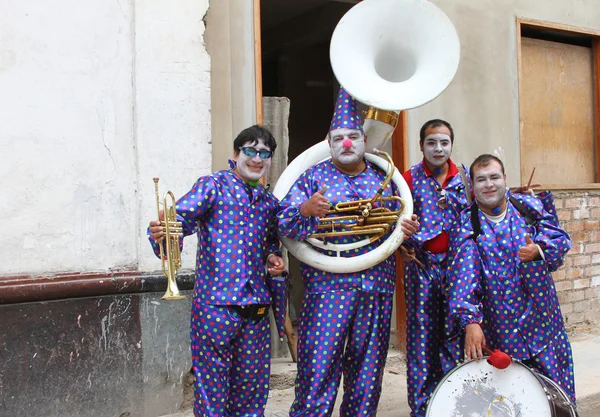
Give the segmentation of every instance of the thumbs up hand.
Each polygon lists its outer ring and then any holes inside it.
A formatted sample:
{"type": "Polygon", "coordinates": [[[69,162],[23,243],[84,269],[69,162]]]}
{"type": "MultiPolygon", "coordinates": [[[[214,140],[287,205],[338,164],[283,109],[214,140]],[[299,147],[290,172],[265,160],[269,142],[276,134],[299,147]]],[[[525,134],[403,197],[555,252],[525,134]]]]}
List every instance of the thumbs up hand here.
{"type": "Polygon", "coordinates": [[[519,257],[522,263],[529,262],[536,260],[541,259],[541,256],[538,247],[532,240],[528,233],[525,238],[526,240],[526,244],[520,248],[519,253],[519,257]]]}
{"type": "Polygon", "coordinates": [[[324,196],[328,188],[329,187],[325,186],[311,196],[311,198],[301,205],[300,210],[301,215],[305,217],[315,216],[317,217],[321,217],[325,216],[328,212],[330,207],[330,201],[324,196]]]}

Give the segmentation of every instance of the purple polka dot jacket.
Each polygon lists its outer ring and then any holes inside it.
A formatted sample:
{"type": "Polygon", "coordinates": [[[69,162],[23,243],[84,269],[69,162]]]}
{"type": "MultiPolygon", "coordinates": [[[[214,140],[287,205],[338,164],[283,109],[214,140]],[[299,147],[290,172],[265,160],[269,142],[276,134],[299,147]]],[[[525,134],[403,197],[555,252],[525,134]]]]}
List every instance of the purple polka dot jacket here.
{"type": "Polygon", "coordinates": [[[461,213],[460,227],[451,229],[450,240],[448,280],[446,288],[450,314],[459,333],[468,323],[481,323],[488,343],[492,348],[500,349],[517,359],[527,359],[542,351],[565,326],[551,273],[561,266],[565,256],[571,247],[571,239],[558,223],[551,193],[542,193],[538,198],[522,194],[513,194],[515,198],[522,202],[535,221],[529,226],[517,209],[509,201],[506,216],[499,224],[492,223],[479,209],[478,214],[481,225],[481,234],[474,241],[469,209],[461,213]],[[522,264],[518,255],[520,248],[526,244],[526,234],[542,249],[544,258],[522,264]]]}

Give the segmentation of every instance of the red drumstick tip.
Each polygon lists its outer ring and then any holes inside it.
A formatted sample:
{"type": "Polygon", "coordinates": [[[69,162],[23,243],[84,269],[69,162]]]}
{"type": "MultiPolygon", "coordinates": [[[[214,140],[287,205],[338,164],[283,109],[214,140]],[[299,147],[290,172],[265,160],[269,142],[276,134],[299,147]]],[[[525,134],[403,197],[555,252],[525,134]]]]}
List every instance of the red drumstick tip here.
{"type": "Polygon", "coordinates": [[[504,369],[508,367],[511,363],[511,359],[509,355],[496,349],[495,349],[488,358],[487,362],[498,369],[504,369]]]}

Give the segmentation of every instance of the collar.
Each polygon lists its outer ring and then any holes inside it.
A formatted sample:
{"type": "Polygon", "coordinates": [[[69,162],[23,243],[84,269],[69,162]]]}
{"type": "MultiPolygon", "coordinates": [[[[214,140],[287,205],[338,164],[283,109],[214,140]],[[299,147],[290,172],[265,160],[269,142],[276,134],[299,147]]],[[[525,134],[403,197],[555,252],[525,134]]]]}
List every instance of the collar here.
{"type": "MultiPolygon", "coordinates": [[[[448,160],[448,165],[449,165],[447,174],[443,184],[442,183],[442,187],[445,187],[453,177],[455,177],[459,173],[457,168],[455,164],[450,157],[448,160]]],[[[425,175],[429,177],[434,176],[432,172],[430,171],[426,162],[423,158],[422,164],[424,168],[425,175]]]]}
{"type": "Polygon", "coordinates": [[[264,188],[259,179],[256,184],[251,184],[245,181],[241,178],[234,172],[235,166],[235,161],[231,160],[229,160],[230,166],[234,166],[230,169],[226,171],[229,173],[229,174],[233,179],[235,181],[254,191],[256,191],[264,189],[264,188]]]}
{"type": "Polygon", "coordinates": [[[368,170],[372,165],[371,164],[367,159],[363,157],[365,164],[365,168],[360,172],[356,174],[350,174],[346,173],[341,170],[333,163],[333,159],[329,157],[328,161],[332,168],[336,170],[341,174],[350,177],[355,177],[362,174],[368,170]]]}
{"type": "MultiPolygon", "coordinates": [[[[455,164],[450,157],[448,160],[449,167],[447,175],[447,177],[452,177],[458,174],[458,170],[455,164]]],[[[433,176],[433,174],[429,169],[425,159],[424,157],[422,161],[425,173],[428,176],[433,176]]]]}

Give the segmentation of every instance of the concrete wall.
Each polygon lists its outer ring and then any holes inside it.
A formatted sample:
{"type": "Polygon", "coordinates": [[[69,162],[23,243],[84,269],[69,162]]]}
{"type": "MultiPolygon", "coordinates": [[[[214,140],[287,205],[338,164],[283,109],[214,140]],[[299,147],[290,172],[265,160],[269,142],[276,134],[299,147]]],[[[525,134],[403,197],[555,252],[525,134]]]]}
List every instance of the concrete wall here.
{"type": "MultiPolygon", "coordinates": [[[[161,268],[146,239],[147,223],[157,217],[153,178],[159,176],[161,193],[169,189],[178,197],[200,176],[211,172],[211,91],[210,60],[203,41],[208,0],[125,0],[109,2],[34,0],[27,2],[0,0],[0,205],[4,238],[0,240],[0,307],[3,361],[0,366],[1,415],[92,416],[117,416],[123,413],[151,417],[175,412],[182,404],[185,379],[192,364],[189,349],[189,301],[161,302],[165,279],[147,273],[161,268]]],[[[195,238],[188,238],[183,259],[185,268],[194,268],[195,238]]],[[[189,273],[179,288],[190,290],[193,281],[189,273]]]]}
{"type": "MultiPolygon", "coordinates": [[[[3,261],[0,265],[0,275],[23,273],[43,273],[116,269],[156,270],[156,259],[145,242],[145,228],[150,219],[156,217],[152,176],[162,177],[161,190],[172,189],[177,196],[186,190],[198,176],[211,171],[209,58],[203,44],[204,18],[209,0],[179,0],[168,2],[153,0],[127,0],[104,3],[82,3],[74,0],[17,2],[0,0],[0,92],[0,153],[1,209],[9,218],[3,224],[4,239],[0,243],[3,261]]],[[[187,265],[193,266],[193,256],[187,256],[187,265]]]]}
{"type": "Polygon", "coordinates": [[[186,376],[191,367],[191,357],[189,351],[189,312],[191,301],[165,302],[158,300],[158,293],[145,293],[69,299],[32,303],[0,305],[0,333],[5,336],[0,341],[0,350],[3,354],[0,369],[0,416],[91,417],[113,417],[129,414],[136,417],[154,417],[174,413],[182,405],[186,376]]]}
{"type": "Polygon", "coordinates": [[[254,34],[254,0],[219,0],[212,2],[207,15],[206,45],[211,58],[211,85],[212,117],[211,121],[214,147],[212,161],[213,171],[229,168],[228,161],[231,157],[234,139],[241,130],[256,123],[256,98],[254,34]]]}
{"type": "Polygon", "coordinates": [[[418,146],[418,131],[425,121],[437,117],[450,121],[455,130],[456,137],[454,159],[468,164],[481,153],[489,153],[499,146],[505,149],[507,170],[509,184],[516,185],[520,180],[519,137],[519,112],[516,21],[518,17],[547,21],[585,28],[600,30],[600,3],[596,0],[431,0],[446,13],[456,28],[461,42],[461,58],[457,75],[447,90],[433,102],[409,112],[410,163],[414,164],[422,158],[418,146]]]}

